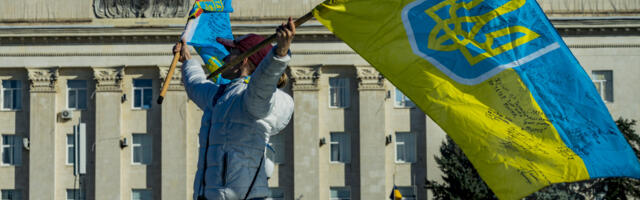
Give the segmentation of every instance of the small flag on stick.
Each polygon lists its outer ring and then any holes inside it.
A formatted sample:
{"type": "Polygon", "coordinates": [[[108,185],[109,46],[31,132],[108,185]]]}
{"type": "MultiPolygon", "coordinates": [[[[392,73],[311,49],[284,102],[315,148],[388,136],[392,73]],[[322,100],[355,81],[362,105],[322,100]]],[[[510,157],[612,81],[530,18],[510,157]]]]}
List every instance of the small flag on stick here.
{"type": "Polygon", "coordinates": [[[394,186],[389,197],[389,199],[394,200],[402,200],[402,195],[398,188],[394,184],[394,186]]]}
{"type": "MultiPolygon", "coordinates": [[[[234,11],[231,5],[231,0],[197,0],[189,15],[189,19],[182,36],[182,40],[194,47],[205,63],[205,67],[209,72],[213,72],[223,65],[222,59],[229,54],[225,47],[216,41],[217,38],[223,38],[233,40],[233,37],[231,29],[229,13],[234,11]]],[[[214,77],[215,81],[221,81],[221,77],[214,77]]]]}

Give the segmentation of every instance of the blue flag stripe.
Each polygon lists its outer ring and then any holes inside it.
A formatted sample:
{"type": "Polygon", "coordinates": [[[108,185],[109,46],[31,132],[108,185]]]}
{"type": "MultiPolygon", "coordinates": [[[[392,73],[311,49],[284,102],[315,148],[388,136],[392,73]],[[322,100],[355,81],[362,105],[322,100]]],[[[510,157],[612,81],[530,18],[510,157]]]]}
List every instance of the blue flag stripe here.
{"type": "MultiPolygon", "coordinates": [[[[561,48],[549,53],[531,63],[514,68],[519,75],[551,122],[556,128],[566,145],[582,158],[591,178],[612,177],[618,177],[622,176],[640,178],[640,163],[627,142],[618,129],[604,103],[587,74],[540,9],[536,9],[540,14],[532,15],[540,19],[530,21],[540,24],[535,26],[548,28],[543,37],[549,37],[561,44],[561,48]]],[[[527,1],[532,6],[539,6],[533,1],[527,1]]]]}

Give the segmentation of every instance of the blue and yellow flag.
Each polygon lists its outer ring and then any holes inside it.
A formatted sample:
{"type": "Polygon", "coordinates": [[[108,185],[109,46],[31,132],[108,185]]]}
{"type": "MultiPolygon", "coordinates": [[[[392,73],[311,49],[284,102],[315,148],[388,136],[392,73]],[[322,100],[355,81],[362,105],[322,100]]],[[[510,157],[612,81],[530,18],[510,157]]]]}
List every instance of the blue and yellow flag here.
{"type": "Polygon", "coordinates": [[[395,186],[393,187],[391,193],[389,197],[390,200],[402,200],[403,197],[401,193],[397,187],[397,186],[393,185],[395,186]]]}
{"type": "Polygon", "coordinates": [[[570,182],[603,177],[640,177],[640,165],[631,148],[619,131],[592,82],[548,20],[535,0],[328,0],[314,8],[315,17],[377,69],[425,112],[461,147],[483,179],[500,199],[514,199],[521,198],[553,183],[570,182]]]}
{"type": "Polygon", "coordinates": [[[233,12],[233,9],[231,5],[231,1],[229,0],[195,0],[193,8],[191,9],[189,14],[189,18],[196,18],[203,13],[210,12],[233,12]]]}
{"type": "MultiPolygon", "coordinates": [[[[233,40],[229,13],[234,11],[231,5],[231,0],[196,0],[192,9],[184,32],[182,36],[182,40],[186,41],[189,45],[193,46],[204,61],[206,70],[212,72],[216,70],[223,65],[222,59],[229,54],[225,47],[216,41],[217,37],[233,40]]],[[[220,76],[215,78],[218,82],[222,80],[220,76]]]]}

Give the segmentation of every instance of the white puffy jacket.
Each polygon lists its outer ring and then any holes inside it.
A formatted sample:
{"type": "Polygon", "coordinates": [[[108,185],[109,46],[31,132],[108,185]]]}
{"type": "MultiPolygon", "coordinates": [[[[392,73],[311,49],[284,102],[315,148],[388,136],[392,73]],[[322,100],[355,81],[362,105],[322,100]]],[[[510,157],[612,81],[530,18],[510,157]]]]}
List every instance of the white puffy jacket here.
{"type": "MultiPolygon", "coordinates": [[[[290,59],[290,55],[280,58],[276,57],[272,50],[259,65],[247,85],[242,79],[233,80],[226,88],[224,93],[217,102],[212,102],[219,86],[208,80],[200,64],[194,59],[186,61],[182,67],[183,81],[189,98],[204,111],[199,136],[200,142],[198,168],[194,182],[194,200],[202,191],[208,200],[227,199],[240,199],[244,197],[259,165],[261,157],[265,152],[265,145],[268,141],[270,136],[277,134],[287,125],[293,112],[293,101],[290,96],[276,87],[278,80],[285,69],[290,59]],[[207,151],[207,166],[204,166],[205,151],[207,151]],[[205,145],[208,138],[209,146],[205,145]],[[204,178],[204,185],[200,184],[204,178]]],[[[267,197],[268,193],[267,173],[264,162],[248,199],[267,197]]]]}

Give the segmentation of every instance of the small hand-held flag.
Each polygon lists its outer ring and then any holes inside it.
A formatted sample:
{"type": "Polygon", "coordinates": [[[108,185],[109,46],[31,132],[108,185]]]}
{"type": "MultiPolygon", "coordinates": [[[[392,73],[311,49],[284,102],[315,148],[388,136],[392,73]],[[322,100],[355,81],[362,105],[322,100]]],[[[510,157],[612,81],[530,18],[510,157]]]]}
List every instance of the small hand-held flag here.
{"type": "MultiPolygon", "coordinates": [[[[216,70],[224,64],[220,61],[230,53],[220,44],[216,40],[218,37],[232,40],[233,36],[231,30],[229,14],[233,9],[231,6],[231,0],[196,0],[192,9],[189,14],[189,17],[183,34],[181,40],[194,47],[205,63],[206,69],[211,72],[216,70]]],[[[161,104],[167,91],[169,82],[172,76],[179,57],[179,51],[174,56],[172,63],[159,96],[157,103],[161,104]]]]}
{"type": "Polygon", "coordinates": [[[570,182],[605,177],[629,177],[640,178],[640,164],[634,153],[617,128],[600,96],[586,73],[564,43],[535,0],[328,0],[314,8],[315,17],[378,70],[438,124],[462,149],[483,179],[500,199],[519,199],[553,183],[570,182]]]}
{"type": "Polygon", "coordinates": [[[197,0],[194,4],[194,6],[190,13],[188,21],[181,39],[190,45],[194,47],[205,63],[206,68],[209,72],[213,72],[223,65],[222,59],[228,55],[229,53],[223,45],[217,42],[217,38],[222,38],[230,40],[233,40],[230,22],[230,18],[229,14],[233,11],[230,0],[211,0],[207,1],[201,0],[197,0]]]}
{"type": "Polygon", "coordinates": [[[390,200],[402,200],[402,195],[398,188],[394,184],[394,188],[393,186],[391,193],[389,197],[390,200]]]}

